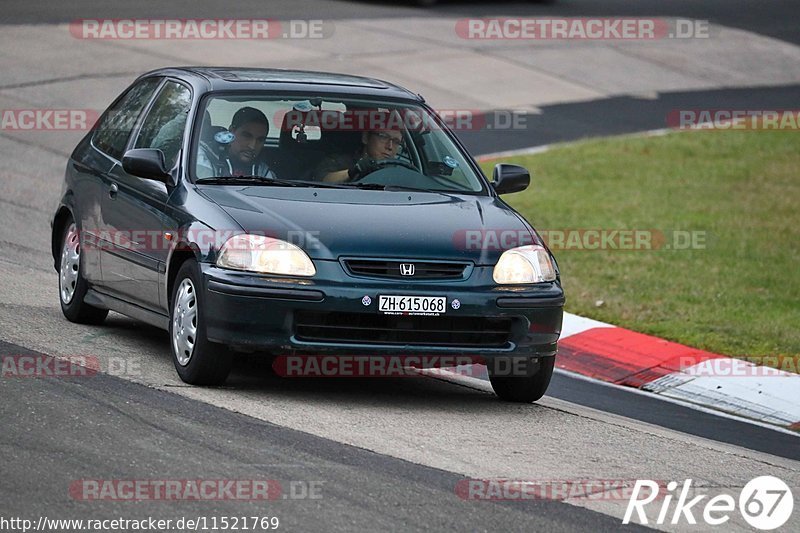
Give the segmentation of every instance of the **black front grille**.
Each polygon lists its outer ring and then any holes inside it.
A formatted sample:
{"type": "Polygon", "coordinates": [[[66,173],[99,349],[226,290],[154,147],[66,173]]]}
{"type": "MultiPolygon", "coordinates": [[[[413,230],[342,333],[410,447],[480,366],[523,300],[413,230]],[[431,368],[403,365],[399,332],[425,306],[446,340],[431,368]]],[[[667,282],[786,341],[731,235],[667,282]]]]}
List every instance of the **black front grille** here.
{"type": "Polygon", "coordinates": [[[353,275],[372,277],[410,280],[421,279],[425,280],[438,279],[459,279],[463,278],[467,264],[454,262],[395,261],[389,260],[360,260],[350,259],[344,261],[347,268],[353,275]],[[408,274],[410,268],[413,268],[413,274],[408,274]]]}
{"type": "Polygon", "coordinates": [[[310,342],[361,343],[373,344],[469,347],[501,347],[507,344],[511,335],[512,319],[506,318],[467,317],[388,315],[349,313],[297,311],[294,318],[294,332],[297,339],[310,342]]]}

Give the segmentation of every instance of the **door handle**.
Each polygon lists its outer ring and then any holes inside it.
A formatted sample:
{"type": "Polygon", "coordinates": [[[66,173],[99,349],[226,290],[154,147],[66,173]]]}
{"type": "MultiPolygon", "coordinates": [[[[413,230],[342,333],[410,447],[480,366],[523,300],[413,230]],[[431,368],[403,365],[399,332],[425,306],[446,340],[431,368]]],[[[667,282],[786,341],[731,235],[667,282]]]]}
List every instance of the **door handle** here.
{"type": "Polygon", "coordinates": [[[110,186],[109,191],[109,196],[112,200],[116,198],[119,189],[117,184],[113,182],[110,186]]]}

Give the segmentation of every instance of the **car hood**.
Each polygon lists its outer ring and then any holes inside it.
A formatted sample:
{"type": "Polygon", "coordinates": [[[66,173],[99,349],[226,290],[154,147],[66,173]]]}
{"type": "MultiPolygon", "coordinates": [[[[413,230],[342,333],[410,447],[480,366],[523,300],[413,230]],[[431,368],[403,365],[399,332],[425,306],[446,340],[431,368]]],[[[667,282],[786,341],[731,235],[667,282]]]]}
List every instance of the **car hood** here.
{"type": "Polygon", "coordinates": [[[264,234],[285,240],[302,247],[312,259],[337,260],[341,257],[352,256],[421,259],[469,260],[479,265],[493,265],[505,249],[538,241],[514,211],[495,197],[418,192],[355,190],[350,189],[202,186],[201,192],[225,211],[248,233],[264,234]]]}

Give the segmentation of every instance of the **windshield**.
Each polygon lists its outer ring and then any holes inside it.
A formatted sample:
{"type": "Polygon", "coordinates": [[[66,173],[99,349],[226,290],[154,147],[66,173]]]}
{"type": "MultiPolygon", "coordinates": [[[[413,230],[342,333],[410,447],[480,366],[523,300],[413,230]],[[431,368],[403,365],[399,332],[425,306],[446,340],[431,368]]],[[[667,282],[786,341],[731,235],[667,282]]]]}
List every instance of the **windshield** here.
{"type": "Polygon", "coordinates": [[[213,95],[205,99],[201,110],[200,133],[195,139],[190,165],[195,181],[216,185],[242,183],[242,177],[263,179],[249,182],[268,184],[291,181],[304,186],[327,186],[395,190],[411,189],[450,192],[478,193],[486,190],[482,179],[473,168],[468,158],[450,137],[439,119],[423,107],[416,105],[314,96],[283,98],[273,94],[213,95]]]}

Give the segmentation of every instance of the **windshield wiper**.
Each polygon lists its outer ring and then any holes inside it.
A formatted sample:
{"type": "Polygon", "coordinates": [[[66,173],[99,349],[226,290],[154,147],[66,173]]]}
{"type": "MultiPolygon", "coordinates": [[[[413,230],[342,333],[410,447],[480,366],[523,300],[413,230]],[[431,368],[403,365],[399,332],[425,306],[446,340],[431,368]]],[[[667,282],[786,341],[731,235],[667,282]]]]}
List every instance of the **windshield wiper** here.
{"type": "Polygon", "coordinates": [[[311,186],[317,186],[329,188],[344,189],[383,190],[387,187],[382,184],[373,183],[343,182],[335,183],[337,182],[300,182],[312,184],[311,186]]]}
{"type": "Polygon", "coordinates": [[[248,176],[219,176],[198,178],[195,183],[200,184],[234,185],[238,184],[261,185],[287,186],[292,187],[309,187],[332,188],[338,188],[333,185],[324,183],[295,180],[289,180],[253,175],[248,176]]]}
{"type": "Polygon", "coordinates": [[[422,188],[399,185],[387,185],[376,183],[361,183],[357,182],[353,183],[348,183],[347,182],[336,185],[341,188],[355,188],[365,190],[377,190],[393,192],[420,192],[444,195],[453,198],[458,198],[452,194],[458,191],[447,191],[443,190],[422,188]]]}
{"type": "Polygon", "coordinates": [[[295,186],[295,183],[287,180],[282,180],[275,178],[270,178],[262,176],[252,175],[246,176],[218,176],[198,178],[195,183],[200,184],[218,184],[222,185],[229,184],[251,184],[266,185],[289,186],[295,186]]]}
{"type": "Polygon", "coordinates": [[[461,191],[450,191],[438,189],[433,189],[412,187],[408,186],[396,185],[390,185],[385,188],[385,190],[390,191],[418,192],[437,194],[443,195],[451,198],[460,199],[456,194],[461,191]]]}
{"type": "Polygon", "coordinates": [[[385,190],[386,186],[382,184],[374,183],[360,183],[356,182],[347,184],[349,183],[342,184],[346,187],[351,188],[356,188],[366,190],[385,190]]]}

